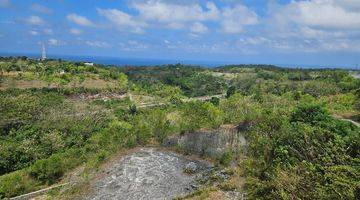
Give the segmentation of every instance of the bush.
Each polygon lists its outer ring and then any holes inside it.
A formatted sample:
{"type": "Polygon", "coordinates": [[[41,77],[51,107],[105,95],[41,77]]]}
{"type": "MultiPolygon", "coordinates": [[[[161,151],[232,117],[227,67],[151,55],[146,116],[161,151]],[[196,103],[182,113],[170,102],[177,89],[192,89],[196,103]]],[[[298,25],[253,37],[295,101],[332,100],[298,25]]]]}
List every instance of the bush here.
{"type": "Polygon", "coordinates": [[[219,163],[224,166],[229,166],[233,160],[233,156],[234,157],[232,152],[230,151],[226,151],[228,152],[223,153],[221,157],[219,159],[219,163]]]}
{"type": "Polygon", "coordinates": [[[328,109],[333,113],[344,113],[353,111],[355,108],[357,100],[355,95],[351,93],[347,93],[345,94],[340,94],[326,97],[322,97],[320,100],[325,103],[326,103],[328,109]]]}
{"type": "Polygon", "coordinates": [[[211,103],[215,106],[219,106],[220,102],[220,99],[216,97],[212,97],[210,100],[210,104],[211,103]]]}
{"type": "Polygon", "coordinates": [[[296,107],[296,108],[294,112],[291,117],[291,122],[300,122],[309,123],[315,125],[319,122],[322,121],[329,120],[330,116],[324,105],[322,105],[314,103],[303,103],[296,107]]]}
{"type": "Polygon", "coordinates": [[[130,105],[129,109],[129,113],[132,115],[135,115],[138,111],[138,110],[135,104],[131,104],[133,105],[130,105]]]}
{"type": "Polygon", "coordinates": [[[37,187],[38,183],[33,180],[29,177],[27,175],[25,171],[23,170],[19,170],[21,171],[18,171],[1,176],[0,177],[0,199],[8,198],[20,195],[34,190],[38,188],[37,187]]]}
{"type": "Polygon", "coordinates": [[[290,117],[290,122],[282,118],[280,113],[276,118],[276,113],[272,112],[270,120],[262,121],[255,126],[252,133],[248,135],[249,147],[249,155],[252,157],[248,161],[247,171],[248,175],[247,186],[250,199],[356,199],[358,187],[359,173],[357,169],[359,153],[359,129],[346,122],[331,118],[323,105],[314,103],[300,103],[295,109],[290,117]],[[275,119],[279,118],[280,125],[275,119]],[[274,125],[274,129],[268,128],[274,125]]]}
{"type": "Polygon", "coordinates": [[[171,104],[178,106],[182,104],[182,99],[178,96],[172,96],[170,99],[171,104]]]}
{"type": "Polygon", "coordinates": [[[138,118],[136,119],[135,132],[136,136],[136,140],[138,144],[143,145],[147,144],[153,136],[153,129],[152,124],[148,121],[140,120],[144,118],[138,118]]]}
{"type": "Polygon", "coordinates": [[[257,118],[259,114],[259,104],[255,102],[250,98],[249,97],[245,97],[239,94],[235,94],[226,100],[221,102],[220,107],[220,108],[224,113],[224,121],[227,123],[239,123],[245,121],[251,121],[257,118]]]}
{"type": "Polygon", "coordinates": [[[318,80],[314,81],[310,81],[304,84],[304,93],[310,94],[311,95],[315,97],[325,96],[330,95],[334,95],[340,92],[340,88],[335,84],[334,83],[327,81],[322,81],[318,80]]]}
{"type": "Polygon", "coordinates": [[[49,158],[36,161],[30,168],[29,171],[30,176],[43,183],[52,184],[54,183],[61,178],[65,171],[66,170],[63,161],[64,157],[63,159],[60,155],[55,154],[49,158]]]}
{"type": "Polygon", "coordinates": [[[182,114],[181,115],[181,129],[184,131],[192,131],[197,130],[201,128],[216,128],[220,126],[223,121],[223,114],[221,110],[213,105],[213,104],[206,102],[205,103],[201,102],[190,102],[184,106],[181,110],[182,114]]]}
{"type": "Polygon", "coordinates": [[[227,91],[226,94],[226,96],[224,97],[228,98],[232,96],[234,93],[235,95],[236,89],[234,86],[230,86],[227,91]]]}

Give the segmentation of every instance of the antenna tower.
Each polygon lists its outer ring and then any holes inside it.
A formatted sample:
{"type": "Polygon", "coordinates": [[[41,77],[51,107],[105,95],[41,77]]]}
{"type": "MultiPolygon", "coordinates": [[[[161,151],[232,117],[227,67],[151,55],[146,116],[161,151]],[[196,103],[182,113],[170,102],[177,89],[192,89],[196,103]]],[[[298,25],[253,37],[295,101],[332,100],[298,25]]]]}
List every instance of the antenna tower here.
{"type": "Polygon", "coordinates": [[[42,55],[41,60],[46,60],[47,56],[46,58],[46,51],[44,43],[42,45],[42,55]]]}

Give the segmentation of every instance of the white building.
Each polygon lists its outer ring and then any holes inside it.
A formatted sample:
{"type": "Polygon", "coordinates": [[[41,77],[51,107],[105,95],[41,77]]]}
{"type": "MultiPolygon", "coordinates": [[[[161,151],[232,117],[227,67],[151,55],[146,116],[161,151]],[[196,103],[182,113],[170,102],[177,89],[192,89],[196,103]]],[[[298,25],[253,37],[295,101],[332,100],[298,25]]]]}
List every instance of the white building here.
{"type": "Polygon", "coordinates": [[[84,65],[89,66],[94,66],[94,63],[90,62],[85,62],[84,65]]]}

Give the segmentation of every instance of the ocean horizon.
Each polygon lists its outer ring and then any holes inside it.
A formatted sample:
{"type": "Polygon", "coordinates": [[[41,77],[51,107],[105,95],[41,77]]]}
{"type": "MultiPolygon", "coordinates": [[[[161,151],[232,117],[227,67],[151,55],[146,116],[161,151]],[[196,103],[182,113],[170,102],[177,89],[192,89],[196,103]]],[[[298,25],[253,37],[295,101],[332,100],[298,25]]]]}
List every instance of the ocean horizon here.
{"type": "MultiPolygon", "coordinates": [[[[180,64],[212,68],[227,65],[240,65],[244,64],[263,65],[273,65],[286,68],[299,68],[308,69],[315,68],[319,69],[331,68],[335,68],[351,70],[360,70],[360,66],[334,66],[318,65],[296,64],[272,63],[266,63],[262,62],[258,63],[252,62],[229,61],[209,60],[196,60],[168,59],[150,58],[120,57],[114,57],[78,55],[64,55],[48,54],[47,57],[49,59],[59,59],[68,61],[79,62],[91,62],[97,64],[119,66],[117,67],[132,66],[155,66],[171,64],[180,64]]],[[[0,53],[0,57],[20,56],[24,56],[35,59],[39,59],[41,56],[37,54],[23,53],[0,53]]]]}

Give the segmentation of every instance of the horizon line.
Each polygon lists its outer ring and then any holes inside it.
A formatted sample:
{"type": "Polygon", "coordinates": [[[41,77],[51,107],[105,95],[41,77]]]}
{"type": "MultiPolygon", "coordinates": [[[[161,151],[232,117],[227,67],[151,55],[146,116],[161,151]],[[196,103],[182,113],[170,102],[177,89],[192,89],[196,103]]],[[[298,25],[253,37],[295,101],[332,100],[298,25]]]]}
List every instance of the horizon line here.
{"type": "MultiPolygon", "coordinates": [[[[345,65],[332,65],[310,64],[295,64],[273,63],[269,62],[269,63],[262,62],[258,63],[252,62],[230,61],[220,60],[208,60],[186,59],[172,59],[139,57],[135,57],[127,56],[129,57],[113,56],[91,55],[77,55],[55,54],[47,54],[48,59],[59,59],[67,61],[78,62],[88,62],[90,61],[97,64],[120,66],[132,65],[135,66],[153,66],[171,64],[182,64],[205,67],[217,67],[231,65],[272,65],[285,68],[302,68],[309,69],[314,68],[314,69],[318,68],[325,69],[323,68],[336,69],[360,70],[359,63],[355,66],[345,65]],[[90,58],[111,59],[116,59],[119,61],[124,61],[127,59],[134,61],[136,60],[145,62],[148,61],[158,61],[163,63],[136,64],[134,63],[103,63],[95,61],[85,60],[90,58]]],[[[33,53],[28,53],[4,52],[0,52],[0,57],[9,57],[13,56],[15,57],[19,57],[23,56],[35,59],[41,59],[41,54],[33,53]]]]}

